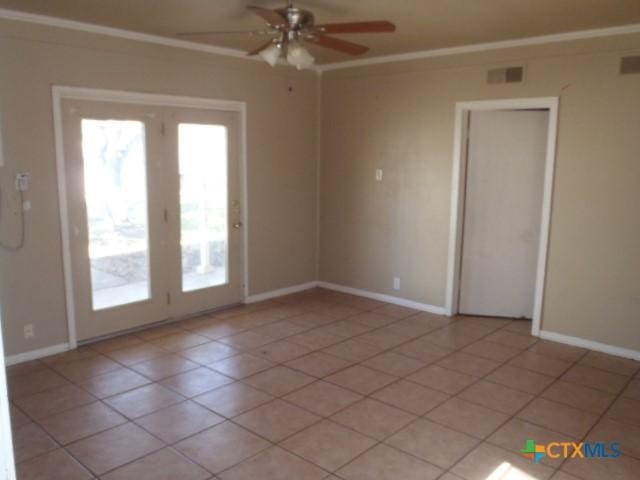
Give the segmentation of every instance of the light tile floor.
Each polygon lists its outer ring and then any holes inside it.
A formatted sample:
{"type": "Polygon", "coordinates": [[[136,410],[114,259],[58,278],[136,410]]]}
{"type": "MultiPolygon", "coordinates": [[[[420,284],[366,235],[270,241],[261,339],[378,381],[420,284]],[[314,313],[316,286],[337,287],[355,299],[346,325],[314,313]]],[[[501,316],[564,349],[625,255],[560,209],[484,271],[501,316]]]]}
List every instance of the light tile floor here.
{"type": "Polygon", "coordinates": [[[345,294],[315,289],[271,301],[240,307],[103,341],[64,354],[8,368],[15,449],[19,479],[200,480],[303,480],[326,479],[361,480],[429,480],[544,479],[565,480],[638,479],[640,469],[640,363],[532,338],[529,322],[467,317],[447,318],[345,294]],[[619,441],[623,455],[616,459],[544,459],[537,465],[519,454],[527,438],[543,443],[554,441],[619,441]]]}

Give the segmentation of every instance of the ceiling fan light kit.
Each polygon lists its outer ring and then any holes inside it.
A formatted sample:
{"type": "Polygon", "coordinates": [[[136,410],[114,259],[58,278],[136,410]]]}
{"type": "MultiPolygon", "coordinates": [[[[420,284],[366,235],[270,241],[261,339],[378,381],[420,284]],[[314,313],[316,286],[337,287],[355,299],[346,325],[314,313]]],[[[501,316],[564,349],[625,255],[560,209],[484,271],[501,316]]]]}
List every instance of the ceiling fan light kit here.
{"type": "Polygon", "coordinates": [[[271,67],[275,67],[282,54],[282,47],[276,43],[272,43],[270,46],[259,52],[259,56],[268,63],[271,67]]]}
{"type": "Polygon", "coordinates": [[[327,33],[336,34],[365,33],[379,33],[395,31],[395,25],[387,21],[374,21],[338,23],[315,25],[313,12],[295,7],[290,0],[285,7],[273,10],[255,6],[247,6],[249,11],[261,17],[267,24],[267,29],[243,32],[204,32],[182,33],[178,35],[204,35],[242,33],[253,35],[268,35],[272,36],[270,40],[256,49],[248,53],[248,55],[258,55],[274,68],[280,59],[284,59],[290,65],[300,70],[313,67],[315,59],[305,47],[304,42],[310,43],[351,55],[358,55],[368,52],[368,47],[327,35],[327,33]]]}
{"type": "Polygon", "coordinates": [[[315,61],[314,57],[298,42],[294,42],[289,44],[288,46],[286,59],[289,64],[295,66],[299,70],[310,68],[312,67],[315,61]]]}

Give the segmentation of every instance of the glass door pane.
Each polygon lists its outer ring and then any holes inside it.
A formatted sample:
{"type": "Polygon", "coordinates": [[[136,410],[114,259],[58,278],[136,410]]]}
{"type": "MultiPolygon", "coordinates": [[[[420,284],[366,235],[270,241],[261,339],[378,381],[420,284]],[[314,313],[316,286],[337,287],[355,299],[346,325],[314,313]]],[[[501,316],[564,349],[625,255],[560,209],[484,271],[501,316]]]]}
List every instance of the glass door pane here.
{"type": "Polygon", "coordinates": [[[220,125],[185,123],[179,123],[178,128],[178,143],[180,187],[182,292],[186,292],[228,284],[228,206],[227,175],[227,127],[220,125]]]}
{"type": "Polygon", "coordinates": [[[140,121],[83,119],[81,123],[83,164],[84,168],[84,196],[86,204],[91,274],[92,302],[94,310],[100,310],[150,299],[149,244],[145,138],[145,125],[140,121]]]}

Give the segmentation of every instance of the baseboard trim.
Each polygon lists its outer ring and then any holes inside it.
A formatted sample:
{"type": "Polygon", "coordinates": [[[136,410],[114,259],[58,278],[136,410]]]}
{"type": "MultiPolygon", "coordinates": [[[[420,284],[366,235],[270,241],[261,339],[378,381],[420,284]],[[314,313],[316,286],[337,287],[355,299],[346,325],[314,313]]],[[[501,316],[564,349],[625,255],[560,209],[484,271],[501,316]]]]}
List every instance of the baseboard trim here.
{"type": "MultiPolygon", "coordinates": [[[[310,289],[315,287],[319,287],[344,293],[356,295],[440,315],[446,315],[446,309],[442,307],[426,304],[388,295],[321,281],[313,281],[302,284],[253,295],[246,298],[244,303],[254,303],[287,295],[310,289]]],[[[640,361],[640,351],[615,346],[599,342],[549,331],[544,330],[540,332],[540,338],[547,340],[588,349],[624,358],[640,361]]],[[[65,352],[71,348],[68,342],[5,357],[5,364],[9,366],[30,361],[65,352]]]]}
{"type": "Polygon", "coordinates": [[[56,345],[35,350],[29,351],[5,357],[5,362],[7,366],[9,366],[30,361],[65,352],[70,349],[69,343],[65,343],[56,345]]]}
{"type": "MultiPolygon", "coordinates": [[[[64,352],[70,350],[70,343],[64,343],[56,345],[5,357],[5,362],[7,366],[13,365],[42,358],[64,352]]],[[[306,290],[317,286],[317,282],[313,281],[307,283],[293,286],[249,296],[245,299],[245,303],[254,303],[306,290]]]]}
{"type": "Polygon", "coordinates": [[[316,286],[340,292],[364,297],[414,309],[440,315],[446,315],[446,308],[417,302],[410,300],[385,294],[373,292],[331,283],[327,282],[319,281],[316,286]]]}
{"type": "Polygon", "coordinates": [[[292,286],[248,296],[245,299],[244,303],[249,304],[271,299],[291,294],[296,293],[316,287],[319,283],[315,281],[314,281],[292,286]]]}
{"type": "Polygon", "coordinates": [[[640,361],[640,351],[615,346],[577,337],[542,330],[540,333],[540,338],[547,340],[588,349],[599,352],[611,355],[630,359],[640,361]]]}

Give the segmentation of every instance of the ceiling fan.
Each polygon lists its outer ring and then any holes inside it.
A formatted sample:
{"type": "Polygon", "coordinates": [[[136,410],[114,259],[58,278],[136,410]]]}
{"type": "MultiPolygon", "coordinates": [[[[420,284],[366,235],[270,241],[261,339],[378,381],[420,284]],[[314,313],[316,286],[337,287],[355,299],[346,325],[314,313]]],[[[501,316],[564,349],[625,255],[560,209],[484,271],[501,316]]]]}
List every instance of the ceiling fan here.
{"type": "Polygon", "coordinates": [[[266,28],[261,30],[239,31],[184,32],[177,35],[186,36],[198,35],[202,36],[218,34],[236,34],[263,35],[272,37],[265,43],[247,54],[251,55],[259,55],[273,67],[277,64],[280,58],[284,58],[291,65],[299,69],[310,68],[314,62],[314,58],[303,45],[306,42],[352,55],[358,55],[369,51],[368,47],[330,36],[326,34],[374,33],[391,32],[395,31],[395,25],[387,21],[373,21],[321,24],[315,25],[313,12],[293,6],[292,1],[288,1],[286,7],[271,10],[266,8],[255,6],[247,6],[249,11],[261,17],[267,24],[266,28]]]}

